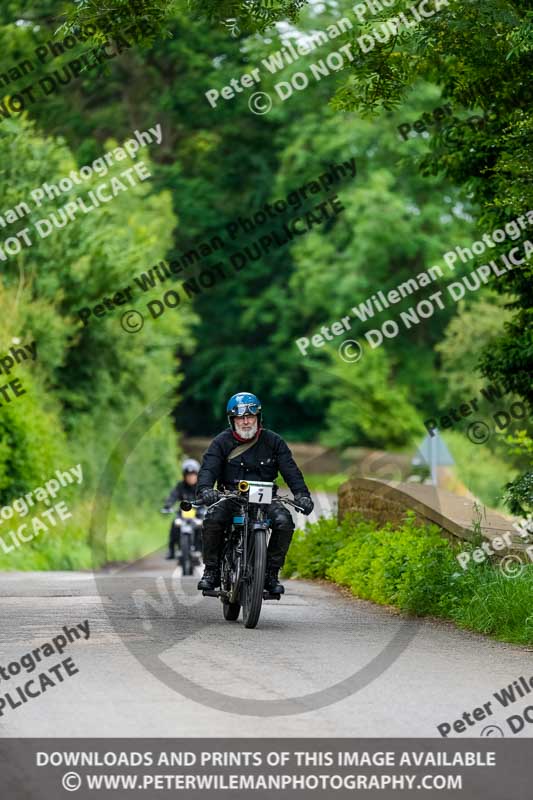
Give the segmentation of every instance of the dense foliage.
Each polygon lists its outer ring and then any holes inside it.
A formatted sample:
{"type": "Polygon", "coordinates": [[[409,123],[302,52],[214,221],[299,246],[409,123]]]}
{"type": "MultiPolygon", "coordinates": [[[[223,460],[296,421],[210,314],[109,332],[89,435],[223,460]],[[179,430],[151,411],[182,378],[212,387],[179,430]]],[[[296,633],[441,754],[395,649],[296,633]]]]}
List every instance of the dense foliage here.
{"type": "MultiPolygon", "coordinates": [[[[62,230],[55,230],[43,239],[33,233],[33,242],[4,266],[1,295],[4,321],[0,335],[0,352],[5,356],[11,347],[35,341],[37,359],[19,364],[7,379],[19,378],[26,394],[2,405],[0,420],[0,505],[6,503],[54,477],[55,470],[83,463],[84,483],[72,501],[79,506],[84,492],[96,488],[112,448],[135,417],[173,385],[178,386],[174,348],[177,341],[189,343],[192,312],[188,308],[178,318],[163,317],[154,328],[149,341],[122,331],[118,314],[95,319],[84,328],[75,312],[124,287],[141,264],[162,258],[171,241],[161,232],[161,224],[170,232],[174,220],[168,191],[151,192],[144,182],[117,196],[113,204],[97,207],[62,230]]],[[[41,134],[30,121],[12,121],[0,133],[3,209],[12,208],[44,181],[56,183],[77,165],[64,139],[41,134]]],[[[151,428],[128,457],[115,499],[123,509],[130,508],[130,520],[135,518],[139,497],[154,507],[176,476],[176,449],[169,404],[166,418],[151,428]]],[[[20,554],[0,555],[1,563],[18,568],[91,566],[87,540],[90,507],[78,519],[59,529],[54,537],[33,538],[20,554]]],[[[49,199],[24,220],[26,226],[48,216],[55,205],[49,199]]],[[[132,164],[122,161],[109,169],[114,175],[132,164]]],[[[84,187],[85,191],[102,180],[95,175],[84,187]]],[[[3,535],[13,525],[4,522],[3,535]]],[[[118,142],[108,141],[109,149],[118,142]]]]}
{"type": "MultiPolygon", "coordinates": [[[[139,131],[161,123],[163,144],[144,153],[154,177],[2,264],[2,353],[15,338],[36,339],[39,349],[27,397],[0,410],[0,490],[3,502],[33,484],[61,459],[88,459],[87,483],[94,486],[123,430],[169,386],[175,393],[174,421],[178,431],[205,435],[221,429],[225,398],[240,387],[256,391],[264,400],[267,424],[294,440],[322,441],[335,447],[371,445],[387,449],[410,448],[424,432],[422,420],[477,391],[485,379],[497,380],[516,397],[531,400],[531,266],[525,265],[397,336],[353,365],[338,358],[337,347],[343,338],[361,339],[368,328],[381,325],[393,312],[377,313],[371,324],[362,323],[350,311],[379,290],[386,292],[441,261],[444,253],[525,212],[531,203],[530,115],[526,77],[530,66],[530,3],[499,1],[456,3],[363,56],[354,39],[380,22],[378,14],[361,27],[349,5],[291,0],[144,0],[107,0],[105,26],[56,57],[36,58],[36,47],[70,33],[77,37],[103,14],[99,3],[41,0],[29,9],[17,0],[7,0],[0,11],[1,73],[30,58],[35,71],[5,85],[6,98],[46,75],[56,75],[75,58],[110,37],[128,39],[121,53],[30,105],[23,115],[0,120],[1,214],[43,181],[54,182],[139,131]],[[130,336],[120,328],[118,315],[108,315],[83,329],[74,316],[80,307],[98,302],[162,259],[176,258],[219,235],[225,246],[146,295],[146,302],[183,282],[221,261],[228,277],[130,336]],[[344,212],[235,271],[229,258],[265,233],[261,227],[231,242],[227,226],[351,158],[358,172],[335,187],[344,212]],[[354,29],[271,75],[261,61],[305,33],[324,29],[346,15],[354,29]],[[444,119],[428,135],[403,138],[397,128],[449,100],[458,116],[475,111],[488,115],[484,126],[465,128],[450,144],[444,119]],[[343,69],[280,102],[274,87],[348,41],[357,57],[343,69]],[[249,112],[249,90],[212,108],[204,95],[255,67],[262,69],[259,88],[275,98],[271,113],[261,116],[249,112]],[[346,335],[303,356],[294,342],[347,315],[352,319],[346,335]],[[474,371],[483,346],[491,353],[483,358],[485,378],[474,371]],[[127,36],[123,26],[139,25],[139,36],[127,36]]],[[[175,472],[175,435],[167,417],[147,435],[128,463],[128,477],[123,486],[124,504],[155,500],[175,472]]],[[[524,446],[505,451],[501,435],[485,446],[506,462],[499,485],[512,478],[520,508],[530,505],[529,453],[524,446]]],[[[479,457],[479,450],[465,439],[464,461],[479,457]]],[[[455,281],[474,266],[457,264],[455,281]]],[[[407,4],[400,2],[386,12],[391,15],[407,4]]],[[[506,434],[524,427],[514,422],[506,434]]],[[[43,215],[59,204],[47,203],[43,215]]]]}
{"type": "Polygon", "coordinates": [[[412,514],[407,514],[403,524],[397,527],[390,525],[381,528],[375,523],[348,516],[340,523],[335,520],[321,520],[296,533],[286,562],[285,573],[305,578],[327,578],[349,588],[355,596],[382,604],[395,606],[406,612],[419,616],[430,615],[451,619],[463,627],[508,641],[531,644],[533,640],[533,621],[528,600],[533,588],[533,566],[527,565],[521,575],[511,579],[503,575],[496,565],[470,563],[467,570],[461,569],[456,558],[459,547],[446,540],[435,525],[424,527],[417,524],[412,514]]]}

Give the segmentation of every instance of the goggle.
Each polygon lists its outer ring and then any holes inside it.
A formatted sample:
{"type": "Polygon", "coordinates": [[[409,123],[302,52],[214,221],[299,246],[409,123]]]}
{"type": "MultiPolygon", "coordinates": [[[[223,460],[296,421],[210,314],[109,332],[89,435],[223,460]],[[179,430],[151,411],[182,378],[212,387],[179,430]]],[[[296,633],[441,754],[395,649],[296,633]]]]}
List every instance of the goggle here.
{"type": "Polygon", "coordinates": [[[257,415],[261,410],[261,406],[256,403],[251,403],[249,404],[238,404],[230,413],[231,416],[243,416],[249,414],[253,415],[257,415]]]}

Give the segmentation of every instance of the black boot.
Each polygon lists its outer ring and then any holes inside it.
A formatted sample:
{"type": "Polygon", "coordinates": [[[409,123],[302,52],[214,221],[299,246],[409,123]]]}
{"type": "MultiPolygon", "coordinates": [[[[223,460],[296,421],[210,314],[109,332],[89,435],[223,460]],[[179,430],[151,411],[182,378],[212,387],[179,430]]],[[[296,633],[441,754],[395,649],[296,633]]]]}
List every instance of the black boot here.
{"type": "Polygon", "coordinates": [[[213,520],[207,515],[202,531],[203,549],[203,555],[205,566],[204,574],[197,586],[198,590],[207,590],[211,591],[220,586],[221,577],[220,570],[220,554],[223,537],[223,525],[213,524],[213,520]]]}
{"type": "Polygon", "coordinates": [[[204,574],[199,582],[197,586],[198,590],[207,590],[211,591],[220,586],[221,576],[219,566],[206,565],[205,567],[204,574]]]}
{"type": "Polygon", "coordinates": [[[175,557],[173,548],[169,548],[168,552],[165,558],[167,559],[165,560],[173,560],[175,557]]]}
{"type": "Polygon", "coordinates": [[[264,588],[271,594],[280,595],[284,593],[284,586],[279,582],[278,575],[279,570],[277,568],[267,567],[265,578],[264,588]]]}

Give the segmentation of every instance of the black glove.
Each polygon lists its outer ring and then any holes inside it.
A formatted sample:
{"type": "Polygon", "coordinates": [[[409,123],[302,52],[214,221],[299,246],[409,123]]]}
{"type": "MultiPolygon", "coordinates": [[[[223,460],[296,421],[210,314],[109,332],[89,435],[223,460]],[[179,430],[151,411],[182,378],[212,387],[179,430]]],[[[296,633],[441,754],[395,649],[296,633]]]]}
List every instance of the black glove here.
{"type": "Polygon", "coordinates": [[[309,495],[299,495],[294,498],[296,505],[300,507],[305,515],[310,515],[314,508],[314,503],[312,499],[309,495]]]}
{"type": "Polygon", "coordinates": [[[205,488],[199,491],[199,498],[202,504],[209,506],[215,504],[219,499],[219,493],[215,489],[211,488],[205,488]]]}

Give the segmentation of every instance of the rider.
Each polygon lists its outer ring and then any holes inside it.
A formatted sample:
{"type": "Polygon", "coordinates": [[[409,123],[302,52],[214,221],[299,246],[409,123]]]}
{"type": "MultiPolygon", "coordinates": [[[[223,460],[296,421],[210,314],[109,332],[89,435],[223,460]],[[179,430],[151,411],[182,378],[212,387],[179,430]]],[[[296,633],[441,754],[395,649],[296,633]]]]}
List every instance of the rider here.
{"type": "MultiPolygon", "coordinates": [[[[230,427],[215,437],[204,455],[198,480],[197,497],[207,506],[214,504],[219,498],[213,487],[216,482],[219,490],[234,490],[240,480],[274,482],[279,471],[292,492],[296,503],[307,516],[312,512],[314,505],[301,472],[294,460],[288,446],[278,434],[261,426],[262,417],[260,400],[253,394],[242,392],[231,396],[226,409],[230,427]]],[[[231,522],[236,507],[232,498],[223,498],[220,503],[208,509],[204,522],[202,536],[205,567],[204,574],[198,585],[198,589],[212,590],[220,585],[220,560],[224,531],[231,522]]],[[[275,496],[272,503],[267,509],[273,531],[268,545],[265,587],[271,594],[281,594],[285,591],[278,579],[278,573],[284,562],[294,530],[294,523],[290,513],[275,496]]]]}
{"type": "MultiPolygon", "coordinates": [[[[174,504],[179,501],[184,501],[194,502],[196,495],[196,488],[200,466],[198,462],[194,459],[185,459],[182,464],[182,473],[183,479],[177,482],[164,503],[164,511],[169,512],[174,504]]],[[[169,546],[168,553],[166,557],[167,560],[175,558],[174,552],[177,544],[179,549],[179,526],[175,524],[174,516],[171,523],[169,535],[169,546]]]]}

